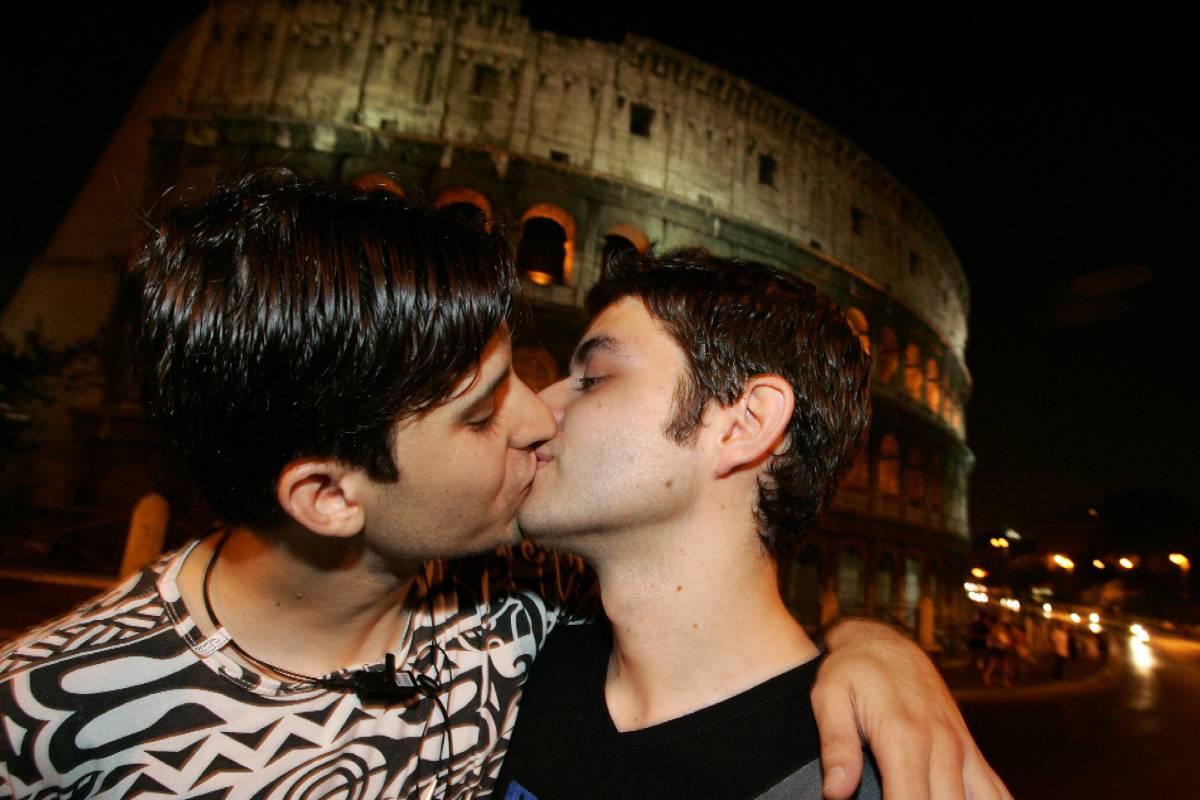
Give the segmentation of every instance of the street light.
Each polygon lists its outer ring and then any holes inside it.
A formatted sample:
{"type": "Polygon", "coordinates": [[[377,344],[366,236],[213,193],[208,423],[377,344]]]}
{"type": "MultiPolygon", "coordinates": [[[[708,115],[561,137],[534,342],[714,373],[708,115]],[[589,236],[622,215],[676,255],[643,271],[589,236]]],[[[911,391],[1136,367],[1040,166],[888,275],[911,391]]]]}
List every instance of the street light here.
{"type": "Polygon", "coordinates": [[[1052,558],[1055,564],[1064,569],[1069,570],[1073,570],[1075,565],[1073,561],[1066,556],[1061,554],[1054,554],[1052,558]]]}
{"type": "Polygon", "coordinates": [[[1096,569],[1105,569],[1106,566],[1103,561],[1098,559],[1094,559],[1092,563],[1096,569]]]}
{"type": "Polygon", "coordinates": [[[1168,556],[1170,561],[1180,567],[1181,571],[1182,594],[1186,599],[1189,594],[1189,584],[1188,580],[1190,568],[1190,562],[1186,555],[1179,553],[1173,553],[1168,556]]]}
{"type": "Polygon", "coordinates": [[[1121,557],[1118,562],[1122,568],[1129,570],[1134,568],[1134,562],[1130,558],[1126,557],[1121,557]]]}
{"type": "Polygon", "coordinates": [[[991,538],[990,541],[991,546],[1000,549],[1006,549],[1010,547],[1009,541],[1006,538],[991,538]]]}
{"type": "Polygon", "coordinates": [[[971,568],[971,575],[976,578],[981,580],[986,578],[989,574],[986,570],[979,567],[971,568]]]}

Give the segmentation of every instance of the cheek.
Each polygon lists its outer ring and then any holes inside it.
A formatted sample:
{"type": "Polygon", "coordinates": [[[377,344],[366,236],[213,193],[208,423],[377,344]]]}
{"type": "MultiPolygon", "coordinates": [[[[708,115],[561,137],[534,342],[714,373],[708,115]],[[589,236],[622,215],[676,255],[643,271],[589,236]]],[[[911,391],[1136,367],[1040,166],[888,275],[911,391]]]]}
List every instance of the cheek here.
{"type": "Polygon", "coordinates": [[[463,462],[465,468],[460,477],[463,493],[470,495],[475,502],[486,502],[506,492],[519,477],[519,459],[526,454],[521,451],[513,450],[490,439],[473,446],[469,455],[463,462]]]}

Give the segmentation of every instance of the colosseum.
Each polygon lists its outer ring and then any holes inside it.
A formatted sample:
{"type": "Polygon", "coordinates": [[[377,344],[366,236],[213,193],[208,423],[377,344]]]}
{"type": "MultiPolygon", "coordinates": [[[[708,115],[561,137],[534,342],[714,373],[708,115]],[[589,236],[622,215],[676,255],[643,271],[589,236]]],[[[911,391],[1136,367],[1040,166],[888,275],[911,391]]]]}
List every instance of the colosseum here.
{"type": "MultiPolygon", "coordinates": [[[[203,185],[254,164],[284,163],[307,175],[383,188],[509,225],[535,323],[515,351],[520,373],[537,386],[557,377],[584,322],[582,299],[608,256],[630,249],[699,245],[724,255],[769,262],[812,281],[838,300],[875,361],[871,439],[803,553],[781,568],[781,585],[798,618],[811,625],[842,612],[878,615],[914,626],[921,597],[931,598],[941,623],[966,613],[960,587],[968,551],[967,482],[972,463],[962,419],[972,382],[964,361],[969,291],[959,261],[934,216],[881,165],[817,118],[734,75],[643,37],[607,44],[534,30],[513,0],[217,1],[166,51],[105,157],[149,206],[167,185],[203,185]]],[[[110,284],[113,265],[129,255],[137,224],[116,216],[101,179],[94,176],[46,254],[32,265],[2,319],[10,338],[36,321],[62,339],[106,333],[118,353],[122,324],[110,284]]],[[[107,360],[105,386],[75,397],[69,416],[74,443],[59,442],[45,501],[116,504],[121,492],[159,483],[117,354],[107,360]]]]}

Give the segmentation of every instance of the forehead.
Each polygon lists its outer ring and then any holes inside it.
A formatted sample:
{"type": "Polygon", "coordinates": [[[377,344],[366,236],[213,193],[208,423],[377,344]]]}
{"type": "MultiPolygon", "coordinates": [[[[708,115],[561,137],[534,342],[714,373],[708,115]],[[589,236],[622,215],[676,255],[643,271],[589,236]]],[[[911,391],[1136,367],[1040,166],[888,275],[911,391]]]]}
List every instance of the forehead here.
{"type": "Polygon", "coordinates": [[[661,324],[650,314],[642,301],[634,297],[625,297],[606,307],[593,320],[584,334],[576,351],[574,361],[582,361],[594,353],[601,353],[632,362],[660,364],[681,364],[686,360],[682,350],[661,324]]]}
{"type": "Polygon", "coordinates": [[[488,387],[509,371],[511,364],[511,337],[507,326],[503,326],[492,335],[484,348],[476,365],[459,379],[447,396],[442,406],[452,406],[477,399],[479,395],[488,393],[488,387]]]}

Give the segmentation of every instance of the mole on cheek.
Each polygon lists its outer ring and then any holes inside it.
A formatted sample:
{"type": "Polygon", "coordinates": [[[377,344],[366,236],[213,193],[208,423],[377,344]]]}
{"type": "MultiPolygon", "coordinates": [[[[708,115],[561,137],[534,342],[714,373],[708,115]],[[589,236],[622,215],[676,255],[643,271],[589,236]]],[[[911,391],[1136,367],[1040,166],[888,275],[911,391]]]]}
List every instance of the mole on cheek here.
{"type": "Polygon", "coordinates": [[[670,489],[673,485],[673,479],[669,479],[665,481],[665,488],[670,489]]]}
{"type": "Polygon", "coordinates": [[[677,592],[681,592],[682,591],[682,587],[681,585],[677,585],[676,590],[677,592]]]}

